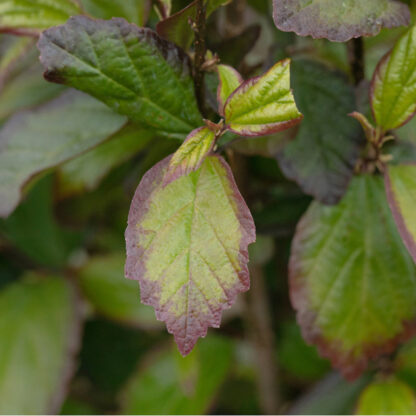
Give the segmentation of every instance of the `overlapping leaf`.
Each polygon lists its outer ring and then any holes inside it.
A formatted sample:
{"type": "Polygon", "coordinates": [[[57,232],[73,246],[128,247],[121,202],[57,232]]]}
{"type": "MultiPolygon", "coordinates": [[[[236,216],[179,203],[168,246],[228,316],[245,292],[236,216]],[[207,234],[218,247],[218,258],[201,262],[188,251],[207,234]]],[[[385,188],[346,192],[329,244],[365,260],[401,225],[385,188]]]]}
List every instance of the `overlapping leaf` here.
{"type": "Polygon", "coordinates": [[[74,355],[78,347],[80,335],[80,321],[76,308],[73,290],[62,277],[47,277],[30,274],[17,283],[13,283],[0,293],[0,414],[57,414],[64,397],[64,389],[74,369],[74,355]]]}
{"type": "Polygon", "coordinates": [[[351,0],[273,0],[275,25],[282,31],[292,31],[301,36],[311,36],[315,38],[326,38],[332,41],[344,42],[352,38],[377,35],[383,26],[389,28],[410,24],[410,12],[408,6],[396,0],[367,0],[363,1],[351,0]]]}
{"type": "Polygon", "coordinates": [[[286,59],[277,63],[265,74],[261,76],[247,80],[242,84],[230,95],[225,104],[224,110],[225,120],[228,129],[237,134],[244,136],[258,136],[271,134],[281,131],[297,124],[302,120],[303,116],[298,110],[290,87],[290,60],[286,59]]]}
{"type": "Polygon", "coordinates": [[[412,118],[416,111],[416,26],[413,26],[396,44],[391,53],[387,54],[379,64],[374,74],[372,82],[371,101],[374,117],[378,125],[386,130],[394,129],[406,123],[412,118]]]}
{"type": "Polygon", "coordinates": [[[8,216],[17,205],[20,199],[23,186],[36,174],[70,159],[92,148],[119,130],[126,123],[126,118],[113,112],[103,104],[91,97],[75,91],[70,91],[35,110],[19,113],[9,120],[0,131],[0,216],[8,216]]]}
{"type": "Polygon", "coordinates": [[[408,385],[393,377],[391,377],[373,382],[364,390],[360,397],[356,411],[356,414],[361,415],[407,415],[416,413],[416,398],[413,391],[408,385]]]}
{"type": "Polygon", "coordinates": [[[205,159],[212,151],[215,144],[215,133],[206,127],[202,127],[190,133],[190,134],[181,146],[175,153],[170,160],[167,172],[164,179],[164,183],[167,184],[181,177],[199,169],[205,159]]]}
{"type": "Polygon", "coordinates": [[[416,173],[416,164],[406,164],[404,165],[391,165],[386,172],[385,179],[388,201],[401,236],[404,242],[415,262],[416,262],[416,173]]]}
{"type": "Polygon", "coordinates": [[[332,71],[319,64],[306,61],[294,61],[292,67],[292,77],[296,102],[304,116],[295,139],[286,145],[278,155],[278,159],[281,169],[287,177],[296,181],[306,194],[310,194],[323,203],[332,204],[338,202],[345,192],[352,175],[359,154],[362,141],[360,125],[347,115],[355,109],[355,98],[353,89],[342,75],[332,71]]]}
{"type": "Polygon", "coordinates": [[[245,291],[249,288],[248,261],[247,246],[255,240],[254,224],[250,213],[236,186],[229,167],[220,156],[209,156],[197,171],[182,177],[166,186],[162,186],[170,158],[165,159],[150,170],[143,178],[135,194],[130,211],[126,233],[127,251],[126,274],[128,278],[140,281],[142,302],[154,306],[158,319],[166,322],[168,331],[174,334],[179,349],[184,356],[191,351],[198,338],[206,335],[208,327],[216,327],[220,325],[222,310],[232,305],[238,293],[245,291]]]}
{"type": "Polygon", "coordinates": [[[219,109],[220,115],[224,116],[224,107],[226,102],[229,97],[244,81],[241,75],[234,68],[227,65],[218,65],[217,69],[219,78],[219,83],[217,93],[217,98],[219,109]]]}
{"type": "Polygon", "coordinates": [[[176,46],[162,39],[152,30],[138,27],[118,18],[109,21],[93,20],[83,16],[79,16],[69,20],[65,25],[50,29],[43,33],[38,44],[41,54],[41,60],[46,69],[45,78],[51,81],[65,84],[86,92],[102,101],[118,112],[147,127],[151,127],[168,135],[183,138],[194,128],[201,124],[201,117],[198,111],[189,66],[189,58],[176,46]]]}
{"type": "Polygon", "coordinates": [[[0,32],[10,32],[18,34],[22,34],[37,35],[44,29],[64,23],[70,16],[81,14],[81,9],[79,3],[75,0],[55,0],[51,1],[45,0],[0,0],[0,32]]]}
{"type": "Polygon", "coordinates": [[[346,195],[339,205],[330,208],[314,202],[298,226],[293,244],[290,265],[290,281],[292,302],[297,312],[298,321],[307,340],[317,345],[322,355],[331,359],[333,365],[338,368],[349,378],[354,378],[366,367],[368,359],[393,351],[397,344],[416,331],[416,268],[400,237],[387,203],[382,178],[376,176],[364,175],[354,178],[346,195]]]}

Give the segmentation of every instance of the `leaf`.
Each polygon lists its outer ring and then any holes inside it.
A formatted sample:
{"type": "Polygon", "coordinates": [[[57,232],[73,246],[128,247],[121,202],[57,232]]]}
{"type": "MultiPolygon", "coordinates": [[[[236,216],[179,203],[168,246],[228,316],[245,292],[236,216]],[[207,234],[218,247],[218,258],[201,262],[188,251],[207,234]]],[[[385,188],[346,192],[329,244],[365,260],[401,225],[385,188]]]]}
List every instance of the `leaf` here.
{"type": "Polygon", "coordinates": [[[363,143],[361,130],[359,124],[347,115],[355,109],[355,98],[353,89],[342,75],[329,70],[325,66],[307,61],[293,62],[292,75],[295,94],[295,98],[304,117],[295,139],[287,144],[277,156],[280,167],[285,175],[299,184],[304,192],[327,204],[334,204],[338,202],[346,191],[363,143]],[[323,120],[323,114],[329,115],[323,120]]]}
{"type": "Polygon", "coordinates": [[[155,308],[157,318],[166,322],[168,331],[174,335],[180,351],[184,356],[191,351],[198,338],[206,335],[208,327],[219,327],[222,310],[229,308],[234,302],[238,293],[248,290],[249,283],[247,246],[255,241],[255,227],[250,213],[237,188],[230,169],[221,157],[214,155],[206,158],[199,170],[177,180],[166,186],[162,186],[170,158],[166,158],[146,173],[137,189],[131,206],[126,233],[127,250],[126,277],[140,281],[142,302],[155,308]]]}
{"type": "Polygon", "coordinates": [[[184,52],[174,45],[159,38],[157,34],[149,29],[138,27],[118,18],[109,21],[93,20],[83,16],[69,19],[65,25],[50,29],[43,33],[38,44],[41,54],[41,60],[46,69],[45,78],[50,81],[61,83],[77,88],[101,100],[116,111],[127,116],[145,127],[151,127],[173,137],[184,138],[194,127],[198,127],[202,121],[197,108],[193,83],[190,73],[190,61],[184,52]]]}
{"type": "Polygon", "coordinates": [[[64,23],[70,16],[81,14],[81,8],[76,0],[55,0],[51,1],[39,0],[0,0],[0,32],[9,32],[14,34],[29,35],[39,35],[43,29],[64,23]]]}
{"type": "Polygon", "coordinates": [[[290,286],[292,303],[297,312],[297,318],[304,336],[309,342],[317,345],[321,354],[331,360],[334,367],[339,368],[345,376],[352,380],[366,368],[368,360],[393,351],[397,344],[414,334],[416,311],[416,272],[415,267],[398,233],[386,200],[382,178],[378,176],[363,175],[354,178],[347,193],[339,205],[330,207],[314,202],[300,222],[293,242],[290,263],[290,286]]]}
{"type": "Polygon", "coordinates": [[[151,0],[81,0],[84,7],[87,13],[97,18],[108,20],[114,17],[124,18],[124,19],[139,26],[144,26],[148,19],[151,8],[151,0]]]}
{"type": "Polygon", "coordinates": [[[387,170],[385,176],[385,182],[388,201],[400,234],[410,254],[416,263],[416,214],[415,210],[416,196],[416,164],[404,164],[402,165],[390,165],[387,170]]]}
{"type": "Polygon", "coordinates": [[[85,296],[98,312],[111,319],[145,329],[155,329],[160,328],[160,324],[155,318],[154,312],[150,307],[142,305],[138,302],[139,296],[139,288],[137,282],[130,281],[124,278],[124,255],[112,254],[93,258],[84,265],[79,272],[78,278],[82,291],[85,296]]]}
{"type": "Polygon", "coordinates": [[[226,102],[229,97],[244,81],[241,75],[235,69],[230,66],[226,65],[218,65],[217,68],[219,79],[219,83],[217,93],[217,98],[219,109],[219,114],[224,117],[224,107],[226,102]]]}
{"type": "Polygon", "coordinates": [[[92,148],[119,130],[126,123],[126,118],[114,113],[103,104],[90,97],[75,91],[69,91],[56,99],[34,110],[18,113],[8,121],[0,131],[0,216],[7,217],[19,203],[23,186],[35,175],[45,170],[56,166],[92,148]]]}
{"type": "Polygon", "coordinates": [[[170,350],[158,354],[147,366],[136,373],[128,384],[123,396],[122,414],[206,414],[230,369],[233,352],[232,344],[227,339],[211,336],[201,342],[195,350],[187,357],[179,357],[176,351],[170,350]]]}
{"type": "Polygon", "coordinates": [[[377,35],[383,27],[390,28],[410,24],[410,12],[408,6],[395,0],[368,0],[364,1],[346,0],[273,0],[274,13],[273,13],[275,24],[280,30],[294,32],[300,36],[311,36],[315,38],[326,38],[332,41],[345,42],[352,38],[377,35]]]}
{"type": "Polygon", "coordinates": [[[57,414],[64,398],[64,390],[75,368],[74,357],[80,342],[80,318],[76,308],[74,291],[64,279],[56,277],[42,277],[31,273],[18,282],[8,285],[0,294],[0,414],[57,414]]]}
{"type": "MultiPolygon", "coordinates": [[[[195,21],[197,8],[197,0],[195,0],[182,10],[159,22],[156,27],[157,33],[162,37],[172,42],[186,50],[191,46],[194,38],[194,32],[191,27],[189,21],[195,21]]],[[[208,17],[219,7],[227,4],[232,0],[208,0],[207,2],[206,16],[208,17]]]]}
{"type": "Polygon", "coordinates": [[[409,386],[393,377],[389,378],[383,379],[374,382],[367,387],[362,393],[357,406],[356,414],[361,415],[406,415],[416,413],[416,399],[412,390],[409,386]]]}
{"type": "Polygon", "coordinates": [[[174,154],[169,163],[168,169],[164,177],[164,186],[175,180],[183,176],[189,175],[190,173],[199,169],[206,158],[212,151],[215,143],[216,134],[206,127],[202,127],[193,131],[174,154]]]}
{"type": "Polygon", "coordinates": [[[407,123],[414,115],[416,111],[416,73],[414,70],[416,63],[416,26],[413,26],[405,35],[400,38],[391,52],[386,55],[380,62],[374,74],[371,89],[371,101],[374,117],[378,125],[385,130],[395,129],[407,123]]]}
{"type": "Polygon", "coordinates": [[[267,73],[262,76],[250,79],[246,81],[237,88],[226,101],[224,109],[225,119],[227,126],[231,131],[239,135],[253,137],[275,133],[286,129],[299,123],[303,118],[302,114],[298,111],[290,86],[290,60],[286,59],[274,65],[267,73]]]}
{"type": "Polygon", "coordinates": [[[165,19],[170,16],[172,7],[172,0],[156,0],[156,2],[157,10],[160,12],[162,19],[165,19]]]}
{"type": "Polygon", "coordinates": [[[71,160],[60,167],[58,171],[59,173],[60,194],[65,196],[84,191],[90,191],[96,188],[102,180],[112,169],[131,158],[144,149],[154,137],[154,133],[150,130],[146,130],[134,124],[128,124],[108,140],[84,154],[71,160]]]}

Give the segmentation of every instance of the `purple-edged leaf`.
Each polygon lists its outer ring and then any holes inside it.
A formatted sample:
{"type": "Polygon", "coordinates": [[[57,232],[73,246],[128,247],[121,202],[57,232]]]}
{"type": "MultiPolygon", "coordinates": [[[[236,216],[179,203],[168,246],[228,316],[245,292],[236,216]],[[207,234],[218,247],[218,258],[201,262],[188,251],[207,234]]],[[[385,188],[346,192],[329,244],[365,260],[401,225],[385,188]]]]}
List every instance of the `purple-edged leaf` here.
{"type": "Polygon", "coordinates": [[[41,31],[50,27],[64,23],[70,16],[78,15],[82,12],[79,4],[77,0],[55,0],[51,1],[39,0],[0,0],[0,32],[10,32],[15,34],[30,35],[39,35],[41,31]]]}
{"type": "Polygon", "coordinates": [[[225,120],[227,127],[235,133],[244,136],[253,137],[272,134],[284,130],[297,124],[304,118],[297,108],[290,86],[290,60],[286,59],[275,64],[268,72],[261,76],[247,80],[236,89],[229,97],[226,102],[224,110],[225,120]]]}
{"type": "Polygon", "coordinates": [[[416,111],[416,26],[413,26],[406,34],[399,39],[392,51],[381,60],[374,74],[371,89],[371,103],[373,112],[377,125],[387,131],[388,130],[397,128],[408,122],[414,115],[416,111]]]}
{"type": "Polygon", "coordinates": [[[390,165],[385,174],[385,182],[388,201],[398,228],[400,234],[404,242],[415,262],[416,262],[416,164],[404,164],[402,165],[390,165]]]}
{"type": "Polygon", "coordinates": [[[191,351],[198,338],[206,335],[208,327],[219,327],[222,311],[233,304],[238,294],[249,289],[248,258],[247,246],[255,241],[255,229],[252,217],[236,185],[229,167],[220,156],[208,156],[198,170],[163,187],[164,178],[171,158],[166,158],[150,170],[143,178],[132,201],[126,233],[127,250],[126,277],[140,281],[142,303],[155,307],[157,319],[165,321],[169,332],[174,335],[180,351],[184,356],[191,351]]]}
{"type": "Polygon", "coordinates": [[[347,193],[339,205],[329,207],[314,202],[298,225],[293,243],[289,269],[291,298],[304,336],[309,342],[317,345],[322,355],[326,357],[350,379],[355,378],[366,368],[368,360],[394,351],[398,344],[416,332],[416,268],[401,239],[387,203],[382,177],[372,175],[363,175],[354,178],[347,193]]]}
{"type": "Polygon", "coordinates": [[[410,11],[407,5],[395,0],[366,0],[362,1],[352,0],[273,0],[275,24],[280,30],[294,32],[301,36],[311,36],[315,38],[326,38],[332,41],[344,42],[352,38],[363,36],[374,36],[384,27],[389,28],[410,24],[410,11]]]}
{"type": "MultiPolygon", "coordinates": [[[[158,23],[156,28],[159,35],[181,47],[186,50],[190,47],[194,38],[194,31],[191,26],[190,21],[195,21],[197,8],[197,0],[195,0],[182,10],[165,19],[158,23]]],[[[207,6],[206,12],[207,18],[219,7],[227,4],[232,0],[209,0],[205,2],[207,6]]]]}
{"type": "Polygon", "coordinates": [[[46,69],[45,76],[47,80],[65,84],[83,91],[99,99],[115,110],[146,127],[151,127],[167,135],[184,139],[190,130],[202,124],[195,97],[193,81],[190,75],[190,60],[180,48],[162,39],[152,30],[138,27],[118,18],[109,21],[95,20],[82,16],[69,19],[66,24],[44,31],[38,43],[41,54],[41,60],[46,69]]]}
{"type": "Polygon", "coordinates": [[[218,65],[217,69],[219,78],[219,83],[217,93],[217,97],[219,112],[220,116],[224,116],[224,107],[226,102],[229,97],[244,81],[242,77],[239,72],[230,66],[226,65],[218,65]]]}
{"type": "Polygon", "coordinates": [[[169,163],[168,169],[163,180],[165,185],[200,168],[201,165],[206,158],[212,151],[215,144],[215,133],[206,127],[202,127],[192,132],[172,157],[169,163]]]}
{"type": "Polygon", "coordinates": [[[354,90],[343,75],[333,71],[320,64],[302,60],[292,62],[292,76],[295,98],[304,117],[295,139],[286,145],[277,157],[280,166],[283,172],[287,177],[296,181],[305,193],[313,196],[323,203],[334,204],[340,200],[347,188],[354,171],[354,167],[359,156],[363,135],[359,124],[348,115],[356,107],[354,90]]]}
{"type": "Polygon", "coordinates": [[[116,114],[105,105],[91,97],[76,91],[69,91],[52,101],[34,110],[18,113],[5,124],[0,131],[0,217],[6,217],[11,213],[19,202],[24,185],[35,175],[45,170],[56,166],[79,155],[100,143],[119,130],[126,122],[126,117],[116,114]]]}
{"type": "Polygon", "coordinates": [[[74,290],[63,277],[46,277],[28,273],[23,279],[6,287],[0,294],[0,414],[58,414],[66,393],[66,388],[75,368],[75,355],[79,347],[81,320],[74,290]]]}

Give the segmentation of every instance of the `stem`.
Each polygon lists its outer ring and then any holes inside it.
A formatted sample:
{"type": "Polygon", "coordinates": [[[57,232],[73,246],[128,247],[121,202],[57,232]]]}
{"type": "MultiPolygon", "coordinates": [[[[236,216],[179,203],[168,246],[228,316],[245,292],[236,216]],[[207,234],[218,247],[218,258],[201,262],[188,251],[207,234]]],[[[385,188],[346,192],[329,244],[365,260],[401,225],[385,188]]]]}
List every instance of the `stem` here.
{"type": "Polygon", "coordinates": [[[358,85],[365,77],[365,68],[364,49],[364,45],[363,38],[355,38],[349,41],[347,45],[350,65],[351,66],[351,70],[355,85],[358,85]]]}
{"type": "Polygon", "coordinates": [[[203,116],[206,117],[205,100],[205,88],[204,83],[205,73],[203,66],[205,62],[206,50],[206,44],[205,40],[206,30],[206,6],[204,0],[197,0],[196,9],[196,16],[194,28],[195,34],[195,47],[194,70],[194,80],[196,96],[199,108],[203,116]]]}

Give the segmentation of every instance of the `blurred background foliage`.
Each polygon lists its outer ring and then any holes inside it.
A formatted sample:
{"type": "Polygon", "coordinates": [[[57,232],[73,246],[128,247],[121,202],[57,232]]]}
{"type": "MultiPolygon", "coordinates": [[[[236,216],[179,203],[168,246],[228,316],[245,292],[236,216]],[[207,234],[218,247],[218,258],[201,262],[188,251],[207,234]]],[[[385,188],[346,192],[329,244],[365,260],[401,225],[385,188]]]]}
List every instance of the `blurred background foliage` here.
{"type": "MultiPolygon", "coordinates": [[[[139,285],[124,278],[125,243],[124,234],[131,197],[144,172],[179,146],[175,140],[162,139],[133,125],[127,125],[110,137],[105,143],[54,169],[46,169],[25,184],[23,201],[8,219],[0,221],[0,413],[43,413],[54,410],[63,414],[262,414],[274,407],[286,414],[347,414],[355,411],[359,395],[373,378],[371,370],[352,384],[346,381],[302,339],[288,296],[287,269],[291,241],[297,222],[311,201],[294,182],[285,179],[278,162],[292,155],[280,151],[286,137],[277,136],[263,139],[245,139],[225,144],[230,157],[243,158],[250,183],[247,193],[258,231],[258,242],[251,249],[252,291],[225,314],[221,330],[211,330],[188,357],[182,358],[164,328],[155,318],[152,309],[139,303],[139,285]],[[270,390],[267,367],[274,369],[275,379],[270,390]]],[[[333,89],[338,88],[337,74],[350,77],[346,45],[300,37],[276,30],[272,21],[271,2],[267,0],[247,0],[233,3],[216,11],[209,20],[208,46],[225,63],[235,66],[246,76],[264,70],[277,60],[290,55],[301,72],[306,60],[319,71],[318,77],[326,82],[334,77],[333,89]]],[[[0,73],[4,67],[0,95],[0,127],[15,113],[36,108],[42,113],[42,105],[61,94],[64,88],[43,80],[37,51],[31,38],[0,35],[0,73]],[[9,69],[7,52],[13,46],[27,51],[9,69]]],[[[405,29],[384,30],[377,36],[365,40],[367,79],[371,77],[377,63],[405,29]]],[[[411,340],[394,358],[396,377],[416,389],[416,344],[411,340]]],[[[313,70],[292,78],[302,112],[313,113],[318,108],[304,83],[313,70]]],[[[337,133],[337,123],[321,125],[320,117],[310,117],[308,121],[309,143],[316,131],[330,137],[337,133]]],[[[414,120],[398,132],[403,144],[413,151],[416,144],[416,124],[414,120]]],[[[97,9],[92,0],[88,2],[91,14],[106,18],[118,13],[117,9],[97,9]]],[[[62,119],[42,119],[49,131],[60,131],[62,119]]],[[[319,98],[319,112],[331,110],[331,97],[321,94],[319,98]]],[[[207,79],[209,93],[215,91],[217,80],[213,73],[207,79]]],[[[154,27],[159,19],[153,9],[147,26],[154,27]]],[[[188,1],[173,1],[173,10],[177,11],[186,6],[188,1]]],[[[295,153],[309,153],[306,142],[295,153]]],[[[142,17],[138,14],[129,18],[140,25],[142,17]]],[[[364,92],[360,98],[364,110],[367,105],[364,92]]]]}

